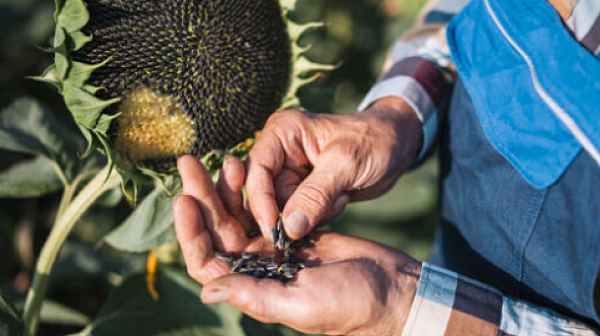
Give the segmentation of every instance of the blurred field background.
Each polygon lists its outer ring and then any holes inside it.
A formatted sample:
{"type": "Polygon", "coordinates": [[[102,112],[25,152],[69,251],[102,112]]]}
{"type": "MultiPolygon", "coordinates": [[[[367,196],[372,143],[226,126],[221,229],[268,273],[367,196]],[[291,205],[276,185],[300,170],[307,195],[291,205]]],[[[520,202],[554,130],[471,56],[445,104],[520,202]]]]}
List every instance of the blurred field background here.
{"type": "MultiPolygon", "coordinates": [[[[326,27],[308,34],[302,42],[314,45],[309,54],[312,59],[340,65],[338,69],[301,90],[301,101],[308,111],[326,113],[351,113],[377,78],[389,46],[412,22],[415,15],[426,0],[302,0],[294,14],[299,21],[317,20],[326,22],[326,27]]],[[[116,195],[107,195],[102,201],[108,204],[120,203],[107,211],[102,202],[91,209],[77,225],[58,262],[49,293],[54,306],[49,306],[43,311],[44,323],[40,335],[61,335],[78,330],[92,319],[105,302],[113,285],[126,275],[144,269],[145,255],[122,254],[98,244],[102,237],[124,219],[130,211],[130,206],[116,195]]],[[[426,259],[437,219],[437,163],[433,158],[417,170],[404,176],[389,194],[376,200],[350,205],[345,213],[331,225],[332,230],[372,239],[403,250],[419,260],[426,259]]],[[[51,61],[50,56],[39,49],[49,44],[53,27],[53,0],[0,0],[0,110],[19,97],[34,97],[50,108],[61,121],[76,129],[59,95],[49,86],[28,80],[27,76],[39,74],[51,61]]],[[[19,308],[22,303],[36,255],[42,246],[60,199],[60,193],[51,193],[43,197],[26,199],[0,198],[0,293],[19,308]]],[[[2,171],[29,157],[0,151],[0,189],[2,185],[2,171]]]]}

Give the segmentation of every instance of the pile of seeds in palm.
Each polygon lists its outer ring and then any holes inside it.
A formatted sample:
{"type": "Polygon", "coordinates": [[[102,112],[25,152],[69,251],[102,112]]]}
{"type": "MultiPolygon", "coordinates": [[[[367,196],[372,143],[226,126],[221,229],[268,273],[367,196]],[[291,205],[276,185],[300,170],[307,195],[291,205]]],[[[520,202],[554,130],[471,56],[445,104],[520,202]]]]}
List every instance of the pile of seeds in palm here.
{"type": "Polygon", "coordinates": [[[289,239],[283,229],[281,220],[279,220],[276,228],[273,228],[270,233],[270,238],[276,249],[276,256],[260,258],[258,254],[250,252],[244,252],[239,258],[222,252],[217,252],[216,257],[226,262],[233,263],[229,272],[250,275],[259,278],[268,278],[277,279],[283,281],[293,279],[295,274],[305,267],[301,259],[293,255],[297,248],[310,246],[315,242],[308,236],[296,241],[289,239]]]}

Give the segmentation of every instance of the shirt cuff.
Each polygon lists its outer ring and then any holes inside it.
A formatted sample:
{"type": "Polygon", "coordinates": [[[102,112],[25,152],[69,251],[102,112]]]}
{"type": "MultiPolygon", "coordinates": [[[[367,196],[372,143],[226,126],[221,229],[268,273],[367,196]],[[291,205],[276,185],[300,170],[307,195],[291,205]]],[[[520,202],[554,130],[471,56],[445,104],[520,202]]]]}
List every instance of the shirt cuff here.
{"type": "Polygon", "coordinates": [[[448,270],[424,262],[421,275],[417,289],[417,293],[407,320],[402,336],[433,336],[456,335],[489,336],[497,336],[499,327],[503,303],[502,295],[495,289],[486,285],[467,278],[461,277],[457,274],[448,270]]]}
{"type": "Polygon", "coordinates": [[[520,336],[561,335],[584,336],[599,335],[598,331],[579,321],[566,317],[548,309],[540,307],[524,301],[504,296],[495,288],[445,269],[424,262],[415,298],[410,311],[402,336],[449,336],[459,335],[482,336],[520,336]]]}
{"type": "Polygon", "coordinates": [[[388,97],[398,97],[406,101],[416,113],[423,126],[423,143],[418,158],[419,162],[425,156],[435,139],[438,126],[438,109],[441,105],[449,88],[449,84],[435,64],[429,60],[418,57],[409,57],[393,65],[370,91],[359,106],[359,111],[363,111],[377,100],[388,97]]]}

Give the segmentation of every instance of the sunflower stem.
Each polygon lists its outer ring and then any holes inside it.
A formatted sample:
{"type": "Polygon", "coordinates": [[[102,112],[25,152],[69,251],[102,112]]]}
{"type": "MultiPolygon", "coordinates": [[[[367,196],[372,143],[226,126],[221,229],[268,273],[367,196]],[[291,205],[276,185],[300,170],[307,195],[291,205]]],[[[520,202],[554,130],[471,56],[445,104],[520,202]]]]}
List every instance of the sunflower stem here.
{"type": "MultiPolygon", "coordinates": [[[[27,295],[24,312],[25,336],[35,336],[39,319],[39,315],[47,287],[50,274],[60,250],[68,235],[78,220],[85,212],[105,191],[113,188],[119,185],[120,181],[119,176],[115,169],[110,170],[108,165],[91,180],[71,202],[58,214],[53,227],[48,238],[43,247],[38,260],[33,280],[33,283],[27,295]]],[[[73,185],[66,189],[63,197],[71,198],[76,185],[73,185]]]]}

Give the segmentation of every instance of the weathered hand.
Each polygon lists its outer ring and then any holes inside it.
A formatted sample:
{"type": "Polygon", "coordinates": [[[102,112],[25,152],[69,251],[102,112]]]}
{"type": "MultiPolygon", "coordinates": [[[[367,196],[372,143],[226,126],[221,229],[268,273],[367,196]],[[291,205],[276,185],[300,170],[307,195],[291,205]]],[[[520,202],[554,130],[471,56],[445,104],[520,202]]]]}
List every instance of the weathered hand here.
{"type": "MultiPolygon", "coordinates": [[[[248,240],[242,225],[232,213],[236,209],[241,211],[241,181],[237,178],[244,175],[242,163],[231,157],[226,162],[222,179],[215,190],[207,172],[194,158],[185,157],[179,160],[179,167],[183,182],[185,194],[176,200],[174,209],[177,234],[190,275],[203,284],[202,299],[205,303],[225,302],[234,305],[247,314],[265,323],[281,323],[306,333],[317,333],[333,335],[400,335],[415,295],[420,267],[418,263],[403,253],[370,241],[324,232],[311,234],[315,241],[314,246],[300,249],[296,255],[303,259],[307,267],[296,274],[296,278],[286,283],[271,279],[257,279],[247,275],[229,274],[229,265],[213,256],[215,251],[238,253],[245,251],[260,251],[262,255],[272,253],[271,245],[261,237],[248,240]]],[[[251,219],[244,214],[245,220],[251,219]]]]}
{"type": "Polygon", "coordinates": [[[421,124],[411,107],[400,98],[387,98],[378,101],[367,110],[361,113],[339,115],[315,114],[292,110],[278,112],[269,119],[261,135],[251,151],[248,163],[248,175],[246,183],[250,207],[260,227],[264,237],[268,239],[270,229],[276,225],[280,209],[283,209],[284,225],[287,235],[297,240],[310,232],[318,223],[342,211],[349,200],[361,200],[373,198],[386,192],[413,162],[421,145],[421,124]]]}

